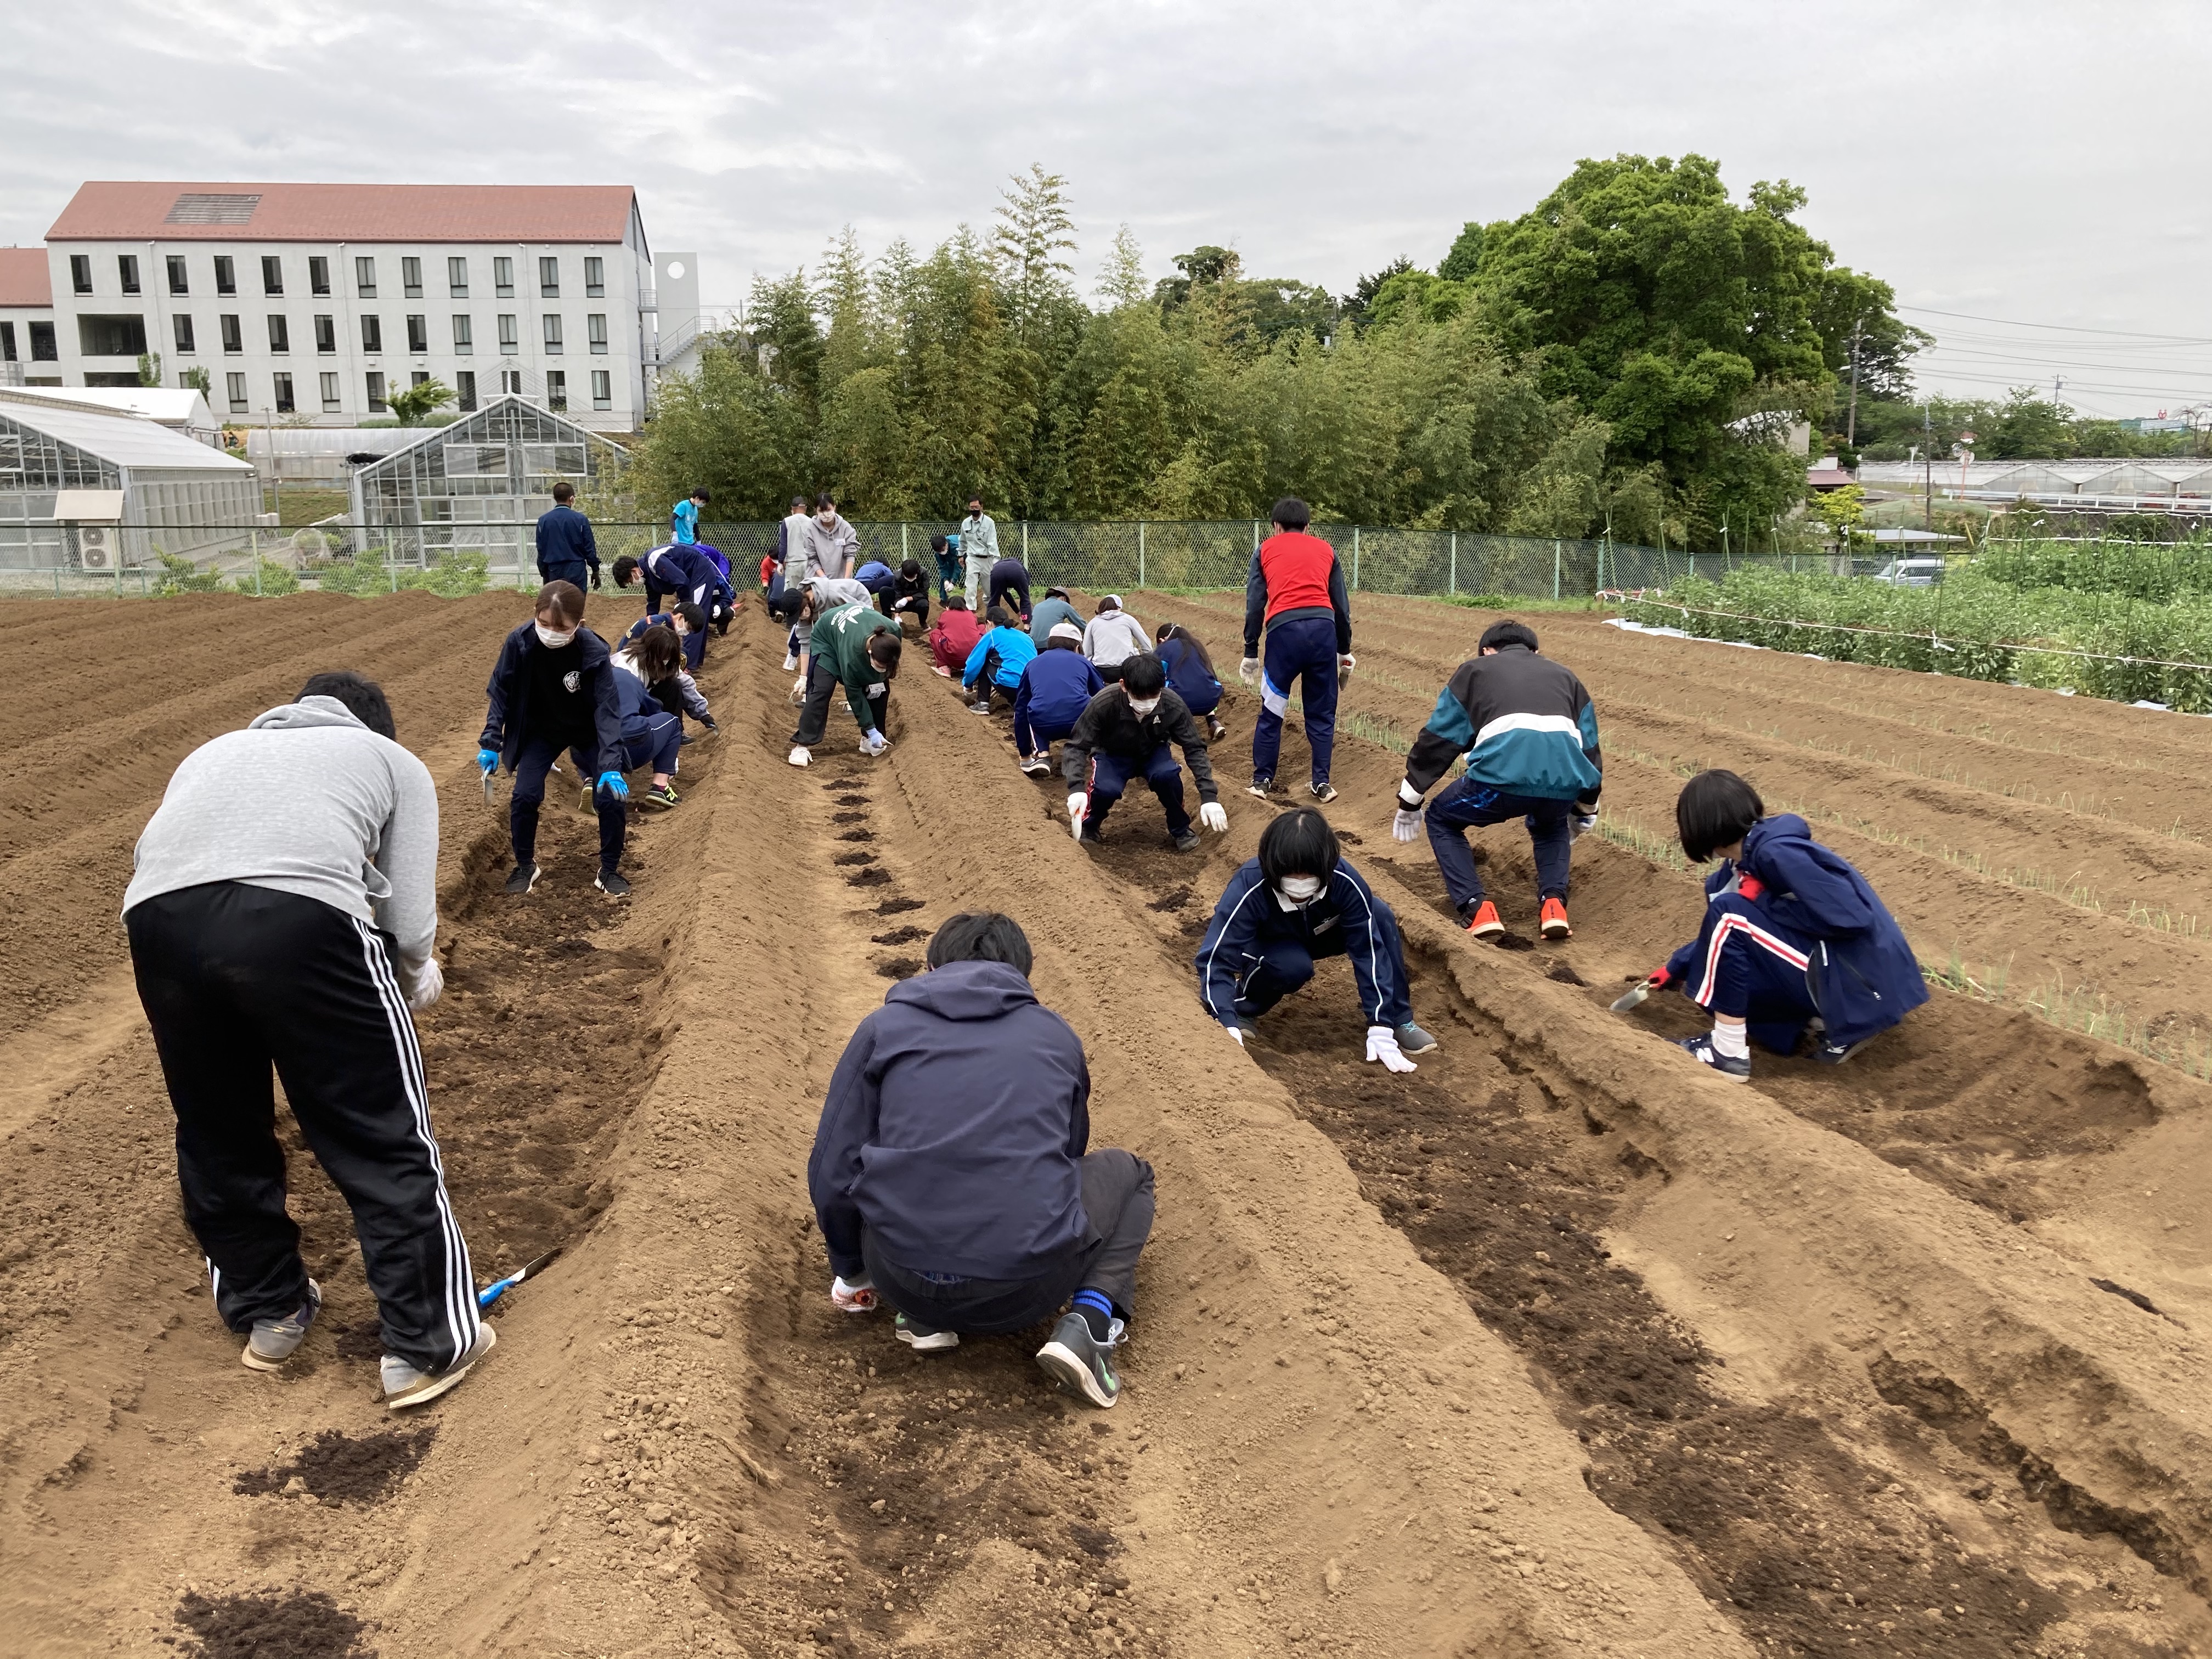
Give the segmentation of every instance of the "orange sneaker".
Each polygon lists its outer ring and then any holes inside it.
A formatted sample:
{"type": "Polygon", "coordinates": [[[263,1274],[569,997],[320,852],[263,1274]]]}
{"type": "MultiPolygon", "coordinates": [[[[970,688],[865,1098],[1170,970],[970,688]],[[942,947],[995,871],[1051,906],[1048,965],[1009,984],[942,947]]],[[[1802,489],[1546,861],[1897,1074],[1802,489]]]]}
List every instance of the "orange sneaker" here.
{"type": "Polygon", "coordinates": [[[1540,931],[1543,938],[1554,940],[1564,939],[1572,936],[1566,909],[1563,902],[1556,897],[1547,897],[1542,901],[1540,914],[1540,931]]]}
{"type": "Polygon", "coordinates": [[[1480,902],[1477,908],[1466,922],[1467,930],[1477,939],[1492,939],[1502,935],[1505,930],[1493,903],[1486,899],[1480,902]]]}

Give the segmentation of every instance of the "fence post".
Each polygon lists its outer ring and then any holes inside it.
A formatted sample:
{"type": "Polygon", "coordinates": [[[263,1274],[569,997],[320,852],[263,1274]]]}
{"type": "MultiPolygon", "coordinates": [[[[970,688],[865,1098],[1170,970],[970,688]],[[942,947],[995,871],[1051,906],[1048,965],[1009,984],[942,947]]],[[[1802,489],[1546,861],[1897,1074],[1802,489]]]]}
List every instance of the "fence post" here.
{"type": "Polygon", "coordinates": [[[1147,586],[1146,575],[1146,526],[1145,521],[1139,521],[1139,579],[1138,586],[1140,591],[1147,586]]]}
{"type": "Polygon", "coordinates": [[[1449,533],[1449,593],[1456,596],[1456,534],[1455,531],[1449,533]]]}
{"type": "Polygon", "coordinates": [[[257,597],[263,597],[261,561],[257,550],[254,567],[254,592],[257,597]]]}
{"type": "Polygon", "coordinates": [[[1352,545],[1354,558],[1354,569],[1352,574],[1352,587],[1356,592],[1360,585],[1360,561],[1361,545],[1359,526],[1354,526],[1352,545]]]}
{"type": "Polygon", "coordinates": [[[1553,592],[1552,598],[1556,601],[1560,598],[1562,549],[1560,541],[1554,539],[1554,563],[1553,592]]]}
{"type": "Polygon", "coordinates": [[[908,522],[902,520],[901,524],[901,551],[902,562],[908,556],[908,522]]]}

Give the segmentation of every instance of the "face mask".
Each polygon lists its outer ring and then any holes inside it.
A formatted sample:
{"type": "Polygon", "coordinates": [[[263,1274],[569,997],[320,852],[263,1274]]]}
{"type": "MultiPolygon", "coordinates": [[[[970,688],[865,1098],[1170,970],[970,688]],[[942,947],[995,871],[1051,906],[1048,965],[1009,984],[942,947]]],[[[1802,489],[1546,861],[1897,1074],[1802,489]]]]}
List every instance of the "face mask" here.
{"type": "Polygon", "coordinates": [[[562,632],[550,629],[541,623],[535,625],[538,636],[542,643],[549,648],[558,649],[569,645],[576,637],[579,629],[573,628],[562,632]]]}
{"type": "Polygon", "coordinates": [[[1285,898],[1295,903],[1303,904],[1317,896],[1324,884],[1319,877],[1300,875],[1285,878],[1279,884],[1279,889],[1285,898]]]}
{"type": "Polygon", "coordinates": [[[1130,708],[1139,716],[1150,715],[1159,705],[1162,698],[1156,696],[1147,699],[1139,699],[1133,696],[1130,700],[1130,708]]]}
{"type": "Polygon", "coordinates": [[[827,528],[833,526],[837,516],[834,509],[817,514],[817,521],[823,527],[827,528]]]}

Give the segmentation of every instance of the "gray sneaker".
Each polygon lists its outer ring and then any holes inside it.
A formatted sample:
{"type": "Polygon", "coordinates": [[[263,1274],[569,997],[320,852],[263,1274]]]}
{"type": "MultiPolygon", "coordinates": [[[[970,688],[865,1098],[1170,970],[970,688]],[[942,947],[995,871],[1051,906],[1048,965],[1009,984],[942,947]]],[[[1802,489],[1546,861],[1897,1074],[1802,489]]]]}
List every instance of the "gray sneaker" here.
{"type": "Polygon", "coordinates": [[[388,1354],[382,1357],[380,1373],[387,1409],[397,1411],[427,1403],[457,1386],[496,1343],[495,1331],[489,1322],[483,1322],[475,1342],[458,1362],[441,1372],[422,1372],[398,1357],[388,1354]]]}
{"type": "Polygon", "coordinates": [[[958,1332],[926,1326],[902,1313],[895,1316],[894,1333],[897,1340],[920,1352],[944,1352],[957,1347],[960,1340],[958,1332]]]}
{"type": "Polygon", "coordinates": [[[1110,1409],[1117,1403],[1121,1384],[1112,1364],[1113,1350],[1124,1340],[1125,1323],[1118,1318],[1111,1322],[1109,1335],[1103,1342],[1092,1338],[1082,1313],[1071,1311],[1057,1322],[1051,1339],[1038,1351],[1036,1360],[1059,1389],[1102,1408],[1110,1409]]]}
{"type": "Polygon", "coordinates": [[[322,1293],[317,1281],[308,1279],[307,1301],[289,1315],[276,1320],[256,1320],[240,1358],[246,1367],[264,1371],[276,1372],[301,1345],[322,1304],[322,1293]]]}
{"type": "Polygon", "coordinates": [[[1425,1054],[1436,1049],[1438,1045],[1436,1038],[1415,1024],[1408,1023],[1396,1028],[1396,1034],[1401,1051],[1408,1055],[1425,1054]]]}

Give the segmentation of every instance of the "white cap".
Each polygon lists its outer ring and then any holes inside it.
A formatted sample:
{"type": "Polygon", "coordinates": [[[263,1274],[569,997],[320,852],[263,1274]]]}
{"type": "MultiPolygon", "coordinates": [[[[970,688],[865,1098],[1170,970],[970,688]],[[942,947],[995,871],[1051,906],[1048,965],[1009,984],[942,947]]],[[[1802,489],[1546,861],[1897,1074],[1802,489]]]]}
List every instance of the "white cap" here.
{"type": "Polygon", "coordinates": [[[1048,631],[1048,639],[1064,639],[1073,641],[1079,644],[1084,638],[1083,630],[1073,623],[1064,621],[1054,625],[1048,631]]]}

